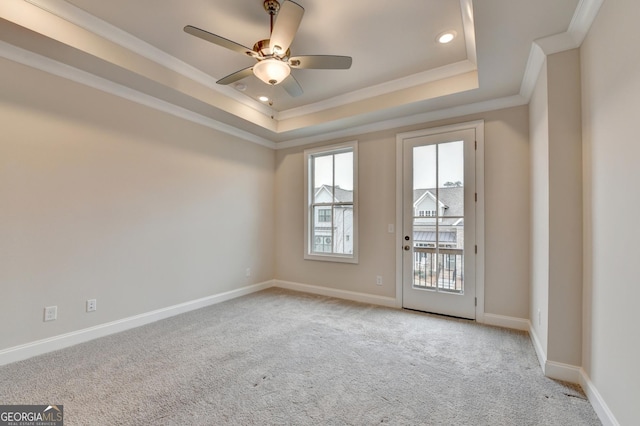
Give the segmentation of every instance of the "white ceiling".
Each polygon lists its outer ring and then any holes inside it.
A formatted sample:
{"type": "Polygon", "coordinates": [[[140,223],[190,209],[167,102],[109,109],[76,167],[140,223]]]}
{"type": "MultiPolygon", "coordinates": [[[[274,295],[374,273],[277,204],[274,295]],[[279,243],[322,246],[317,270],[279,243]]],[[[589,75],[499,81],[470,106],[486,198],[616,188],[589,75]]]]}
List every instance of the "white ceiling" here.
{"type": "Polygon", "coordinates": [[[579,46],[593,0],[404,0],[396,3],[376,0],[296,0],[306,11],[291,48],[292,55],[321,54],[353,56],[353,67],[348,70],[292,70],[305,94],[293,99],[279,86],[268,86],[253,76],[243,79],[246,90],[214,84],[218,79],[253,64],[255,60],[184,33],[183,28],[187,23],[250,47],[257,41],[269,37],[269,18],[260,0],[36,0],[4,0],[0,6],[0,56],[26,63],[171,112],[269,146],[290,146],[372,128],[382,121],[395,120],[399,123],[460,112],[527,103],[527,80],[536,75],[536,45],[547,53],[579,46]],[[435,42],[438,33],[453,29],[459,36],[447,46],[435,42]],[[254,99],[263,93],[274,99],[271,107],[254,99]]]}

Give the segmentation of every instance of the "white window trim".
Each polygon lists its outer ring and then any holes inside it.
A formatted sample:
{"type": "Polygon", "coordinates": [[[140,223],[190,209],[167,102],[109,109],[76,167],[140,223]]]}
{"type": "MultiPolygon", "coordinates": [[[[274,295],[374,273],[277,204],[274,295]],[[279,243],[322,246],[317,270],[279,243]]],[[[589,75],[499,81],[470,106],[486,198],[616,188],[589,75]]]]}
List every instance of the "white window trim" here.
{"type": "Polygon", "coordinates": [[[349,263],[357,264],[359,253],[358,243],[359,239],[358,234],[358,214],[359,210],[358,205],[358,145],[356,140],[348,142],[304,150],[304,213],[305,217],[304,222],[304,259],[309,260],[349,263]],[[312,203],[313,191],[310,191],[309,185],[312,181],[310,163],[310,158],[315,155],[335,151],[345,150],[350,149],[353,153],[353,234],[352,238],[353,250],[353,254],[342,254],[330,253],[326,254],[312,253],[312,248],[311,231],[310,226],[313,221],[311,217],[312,211],[310,207],[312,203]]]}

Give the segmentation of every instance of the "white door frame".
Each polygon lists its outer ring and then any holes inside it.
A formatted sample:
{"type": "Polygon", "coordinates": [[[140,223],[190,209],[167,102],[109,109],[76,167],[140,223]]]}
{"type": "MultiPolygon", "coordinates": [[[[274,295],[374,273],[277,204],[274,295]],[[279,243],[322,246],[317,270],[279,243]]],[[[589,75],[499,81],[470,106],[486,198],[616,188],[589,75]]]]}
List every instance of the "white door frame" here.
{"type": "Polygon", "coordinates": [[[476,204],[476,236],[477,252],[475,256],[476,280],[476,296],[477,300],[476,311],[476,322],[484,323],[484,306],[485,302],[484,293],[485,257],[484,238],[484,119],[452,125],[426,129],[410,132],[396,134],[396,236],[396,307],[402,308],[403,274],[403,189],[404,180],[403,169],[403,140],[468,129],[475,130],[477,147],[475,157],[476,165],[476,174],[475,181],[478,200],[476,204]]]}

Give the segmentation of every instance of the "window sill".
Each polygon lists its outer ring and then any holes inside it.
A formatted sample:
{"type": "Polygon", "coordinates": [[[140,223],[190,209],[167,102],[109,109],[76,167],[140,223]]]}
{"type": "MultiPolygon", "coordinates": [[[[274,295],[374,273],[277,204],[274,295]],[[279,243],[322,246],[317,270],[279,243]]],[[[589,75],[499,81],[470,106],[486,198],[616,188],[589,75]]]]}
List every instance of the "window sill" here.
{"type": "Polygon", "coordinates": [[[357,256],[348,255],[340,256],[342,255],[330,254],[325,255],[319,254],[305,254],[304,258],[305,260],[322,261],[328,262],[343,263],[358,264],[358,260],[357,256]]]}

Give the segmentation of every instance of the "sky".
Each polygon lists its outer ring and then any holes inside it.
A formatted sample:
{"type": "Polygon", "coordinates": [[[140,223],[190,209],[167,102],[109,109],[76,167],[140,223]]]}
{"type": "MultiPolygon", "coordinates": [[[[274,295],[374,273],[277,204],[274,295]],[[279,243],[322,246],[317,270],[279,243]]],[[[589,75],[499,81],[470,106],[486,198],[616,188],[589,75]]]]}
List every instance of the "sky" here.
{"type": "MultiPolygon", "coordinates": [[[[439,187],[443,187],[445,182],[455,182],[459,181],[464,183],[464,146],[462,141],[442,143],[437,145],[439,179],[437,183],[439,187]]],[[[414,189],[436,188],[436,145],[427,145],[425,146],[419,146],[414,148],[414,189]]]]}
{"type": "Polygon", "coordinates": [[[315,166],[315,187],[318,187],[324,184],[328,185],[332,185],[333,180],[332,176],[333,166],[333,158],[335,158],[335,185],[339,186],[344,189],[353,190],[353,172],[352,168],[353,160],[353,153],[349,152],[347,153],[343,153],[332,156],[316,157],[315,166]]]}

